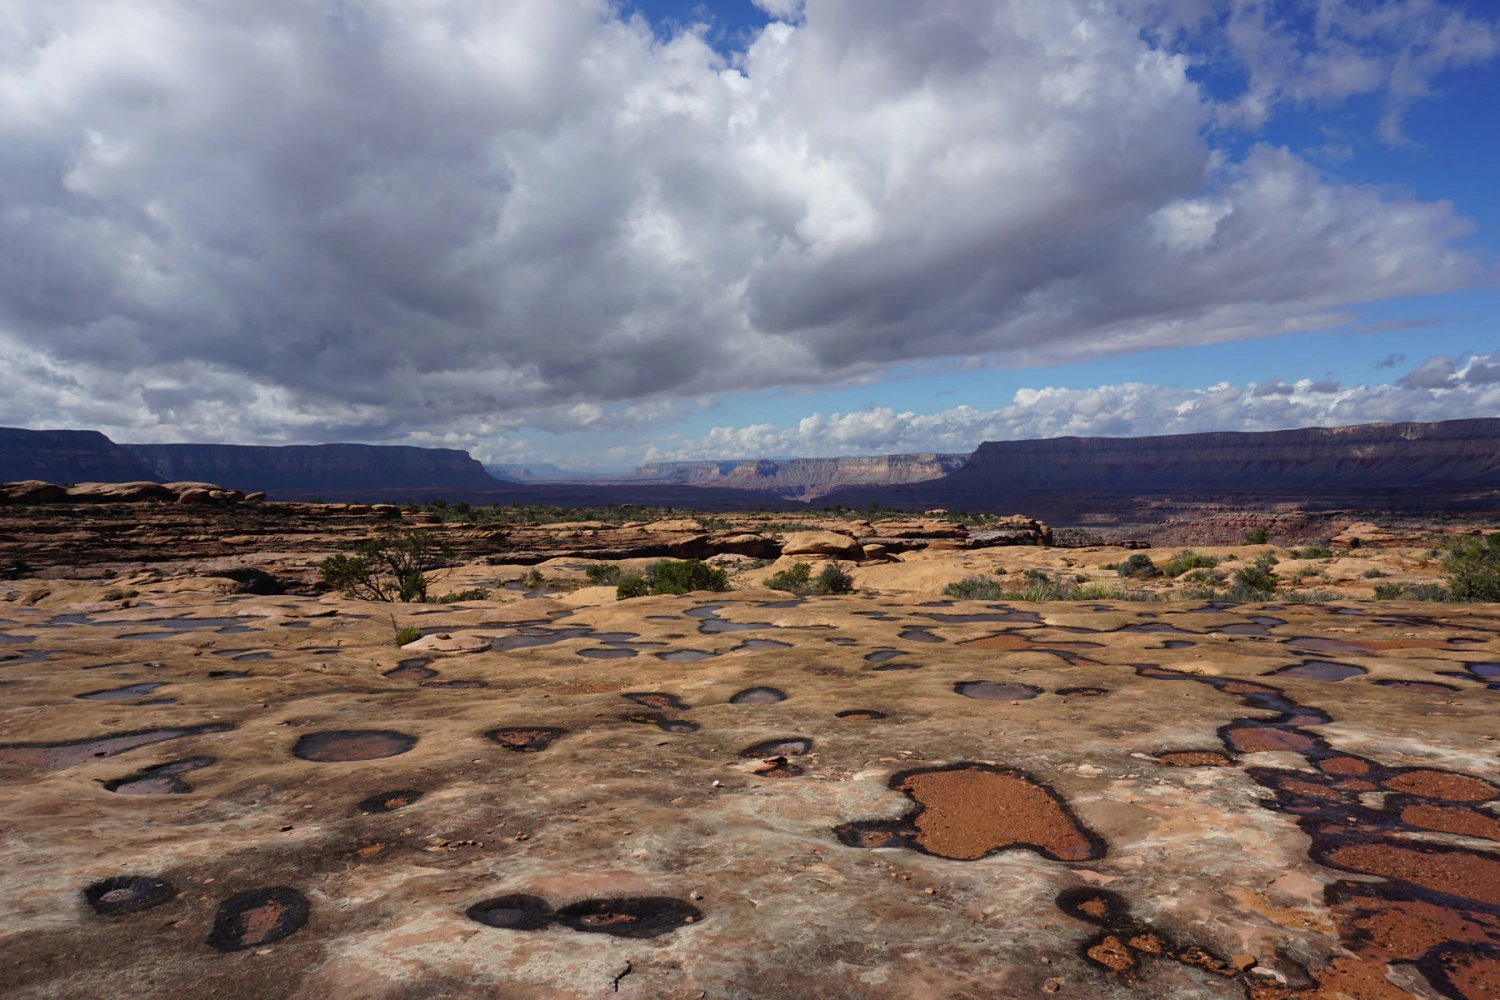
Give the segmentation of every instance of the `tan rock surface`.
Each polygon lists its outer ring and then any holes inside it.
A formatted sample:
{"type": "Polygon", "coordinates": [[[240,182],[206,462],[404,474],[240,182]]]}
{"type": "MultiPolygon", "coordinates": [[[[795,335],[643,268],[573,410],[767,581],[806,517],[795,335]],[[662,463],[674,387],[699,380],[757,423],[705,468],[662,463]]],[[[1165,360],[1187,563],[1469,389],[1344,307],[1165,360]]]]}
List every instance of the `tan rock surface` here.
{"type": "Polygon", "coordinates": [[[782,544],[782,556],[813,555],[833,556],[841,558],[858,559],[862,553],[862,546],[853,536],[829,531],[808,531],[790,534],[782,544]]]}
{"type": "MultiPolygon", "coordinates": [[[[1500,929],[1484,876],[1497,781],[1493,717],[1500,695],[1465,664],[1500,661],[1500,608],[1387,604],[1244,606],[1204,612],[1204,602],[993,605],[942,600],[942,582],[988,568],[1070,558],[1081,571],[1112,556],[1024,551],[907,554],[908,561],[857,568],[862,594],[797,602],[765,590],[613,602],[611,587],[447,606],[365,604],[337,597],[225,595],[225,577],[135,575],[107,581],[22,578],[0,583],[0,782],[8,806],[0,852],[5,998],[180,996],[357,1000],[602,997],[841,998],[982,998],[1056,996],[1329,1000],[1386,980],[1387,964],[1419,962],[1483,983],[1500,929]],[[129,903],[128,876],[164,881],[172,892],[149,909],[102,916],[82,896],[90,885],[129,903]],[[242,893],[275,888],[227,926],[250,946],[227,954],[208,944],[218,911],[242,893]],[[1331,684],[1274,671],[1328,658],[1365,672],[1331,684]],[[520,894],[549,909],[536,931],[493,925],[523,911],[494,901],[520,894]],[[1299,817],[1332,808],[1327,827],[1354,831],[1313,852],[1299,817]],[[1478,896],[1461,905],[1400,897],[1404,879],[1478,896]],[[652,913],[608,910],[621,897],[664,899],[652,913]],[[403,650],[391,644],[393,623],[431,633],[403,650]],[[999,702],[958,692],[977,680],[1008,692],[999,702]],[[1363,804],[1361,782],[1392,794],[1388,810],[1363,804]],[[1319,652],[1295,644],[1307,638],[1344,642],[1346,652],[1319,652]],[[600,930],[650,929],[666,920],[655,938],[618,937],[600,930]]],[[[530,570],[476,561],[452,572],[443,587],[479,585],[530,570]]],[[[584,563],[562,557],[536,566],[547,579],[581,578],[584,563]]],[[[252,552],[278,573],[299,557],[252,552]]]]}

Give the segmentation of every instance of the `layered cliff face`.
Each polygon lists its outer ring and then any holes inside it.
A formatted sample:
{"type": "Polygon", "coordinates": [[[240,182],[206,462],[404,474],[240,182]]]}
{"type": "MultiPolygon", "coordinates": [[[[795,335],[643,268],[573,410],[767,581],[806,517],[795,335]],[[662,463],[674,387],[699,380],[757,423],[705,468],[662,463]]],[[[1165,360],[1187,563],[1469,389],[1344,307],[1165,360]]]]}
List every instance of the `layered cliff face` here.
{"type": "Polygon", "coordinates": [[[976,510],[1005,508],[1045,495],[1166,496],[1212,498],[1229,503],[1270,496],[1291,501],[1335,499],[1342,503],[1379,502],[1394,496],[1433,500],[1500,489],[1500,418],[1432,423],[1379,424],[1252,433],[1215,433],[1127,438],[1063,438],[983,443],[959,471],[943,479],[885,490],[838,490],[829,498],[847,503],[868,502],[960,506],[976,510]]]}
{"type": "Polygon", "coordinates": [[[30,430],[0,427],[0,482],[30,480],[38,480],[52,483],[161,481],[163,477],[156,474],[143,463],[140,458],[97,431],[55,430],[30,430]]]}
{"type": "Polygon", "coordinates": [[[343,496],[359,490],[448,488],[466,490],[496,489],[506,485],[488,474],[479,462],[462,450],[352,444],[332,444],[312,446],[249,446],[206,444],[125,445],[162,480],[212,482],[231,489],[302,493],[322,491],[343,496]]]}
{"type": "Polygon", "coordinates": [[[961,468],[967,456],[934,454],[897,455],[811,459],[674,462],[650,463],[637,468],[631,478],[637,480],[771,491],[780,496],[812,499],[840,486],[857,484],[873,486],[913,483],[940,478],[961,468]]]}

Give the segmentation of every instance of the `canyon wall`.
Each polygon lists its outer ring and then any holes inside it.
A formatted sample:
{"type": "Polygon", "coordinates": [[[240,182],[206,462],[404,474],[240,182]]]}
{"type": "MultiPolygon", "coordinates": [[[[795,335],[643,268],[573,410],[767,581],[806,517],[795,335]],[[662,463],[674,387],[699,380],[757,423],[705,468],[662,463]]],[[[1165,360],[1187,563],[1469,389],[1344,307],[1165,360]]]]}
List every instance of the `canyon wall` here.
{"type": "Polygon", "coordinates": [[[872,486],[912,483],[941,478],[962,467],[967,456],[936,454],[908,454],[858,457],[669,462],[648,463],[637,468],[630,477],[631,481],[673,483],[767,491],[786,498],[814,499],[838,487],[857,484],[872,486]]]}
{"type": "Polygon", "coordinates": [[[506,484],[489,475],[478,461],[462,450],[354,444],[331,444],[311,446],[251,446],[208,444],[124,445],[162,480],[208,482],[232,489],[269,492],[274,500],[278,493],[324,493],[346,497],[363,490],[418,489],[484,490],[505,488],[506,484]]]}
{"type": "Polygon", "coordinates": [[[825,500],[849,504],[875,502],[907,506],[940,506],[982,510],[1036,509],[1037,498],[1078,496],[1195,498],[1232,504],[1255,500],[1335,502],[1346,505],[1390,503],[1447,506],[1500,489],[1500,419],[1486,418],[1435,423],[1372,424],[1338,428],[1311,428],[1270,432],[1231,432],[1124,438],[1062,438],[982,443],[959,471],[942,479],[879,490],[848,488],[833,491],[825,500]]]}
{"type": "Polygon", "coordinates": [[[162,481],[159,477],[134,454],[118,445],[98,431],[65,430],[30,430],[14,428],[0,428],[0,482],[39,480],[52,483],[162,481]]]}

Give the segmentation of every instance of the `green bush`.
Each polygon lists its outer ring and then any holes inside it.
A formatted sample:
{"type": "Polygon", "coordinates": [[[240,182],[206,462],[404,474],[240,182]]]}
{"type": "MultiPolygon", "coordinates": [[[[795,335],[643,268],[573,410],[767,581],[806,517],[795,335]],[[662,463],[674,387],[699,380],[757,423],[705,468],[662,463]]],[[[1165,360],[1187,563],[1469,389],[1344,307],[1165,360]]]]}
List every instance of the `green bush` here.
{"type": "Polygon", "coordinates": [[[589,583],[594,586],[604,586],[618,584],[622,577],[622,569],[618,565],[600,564],[587,567],[585,571],[589,583]]]}
{"type": "Polygon", "coordinates": [[[1004,599],[1005,589],[1003,583],[997,580],[981,576],[974,576],[949,584],[944,590],[944,595],[961,600],[984,601],[996,601],[1004,599]]]}
{"type": "Polygon", "coordinates": [[[1087,576],[1075,575],[1070,579],[1064,579],[1061,573],[1049,575],[1043,570],[1033,569],[1026,572],[1025,581],[1020,587],[1005,588],[999,581],[980,576],[966,578],[945,588],[945,595],[964,600],[1026,602],[1083,601],[1115,600],[1124,601],[1157,601],[1159,596],[1146,590],[1128,591],[1106,583],[1088,582],[1087,576]]]}
{"type": "Polygon", "coordinates": [[[396,630],[394,638],[394,644],[398,647],[404,646],[421,638],[423,634],[419,628],[409,626],[396,630]]]}
{"type": "Polygon", "coordinates": [[[1259,600],[1274,594],[1281,582],[1271,570],[1276,563],[1274,557],[1264,555],[1251,564],[1234,571],[1234,585],[1226,596],[1229,600],[1248,601],[1259,600]]]}
{"type": "Polygon", "coordinates": [[[826,594],[844,594],[851,593],[854,589],[852,576],[843,569],[842,565],[835,561],[826,565],[814,581],[817,593],[826,594]]]}
{"type": "Polygon", "coordinates": [[[1278,595],[1277,600],[1290,604],[1322,604],[1342,599],[1341,595],[1333,591],[1318,589],[1310,591],[1297,591],[1278,595]]]}
{"type": "Polygon", "coordinates": [[[729,588],[727,575],[723,570],[709,566],[700,559],[669,560],[656,563],[647,568],[647,577],[653,594],[663,594],[680,595],[695,591],[725,591],[729,588]]]}
{"type": "Polygon", "coordinates": [[[1156,566],[1148,555],[1139,552],[1133,554],[1119,565],[1117,572],[1120,577],[1127,578],[1150,578],[1162,575],[1163,571],[1156,566]]]}
{"type": "Polygon", "coordinates": [[[1377,579],[1384,578],[1389,575],[1379,568],[1372,567],[1364,571],[1362,575],[1364,579],[1377,579]]]}
{"type": "Polygon", "coordinates": [[[325,559],[319,566],[323,582],[351,597],[389,602],[419,603],[427,601],[428,582],[426,574],[449,564],[454,556],[453,550],[442,543],[428,531],[420,529],[404,533],[383,535],[356,545],[353,555],[339,554],[325,559]]]}
{"type": "Polygon", "coordinates": [[[1331,558],[1333,554],[1329,547],[1316,545],[1297,549],[1290,550],[1289,555],[1295,559],[1307,560],[1331,558]]]}
{"type": "Polygon", "coordinates": [[[1269,532],[1267,528],[1261,527],[1253,530],[1247,533],[1244,538],[1245,544],[1259,545],[1268,544],[1269,538],[1269,532]]]}
{"type": "Polygon", "coordinates": [[[484,588],[473,588],[466,590],[448,593],[435,598],[436,603],[447,604],[485,600],[489,598],[489,591],[484,588]]]}
{"type": "Polygon", "coordinates": [[[1441,563],[1448,590],[1456,601],[1500,601],[1500,531],[1481,538],[1464,538],[1453,542],[1441,563]]]}
{"type": "Polygon", "coordinates": [[[1200,568],[1189,571],[1181,577],[1181,582],[1201,586],[1213,587],[1223,585],[1228,577],[1221,571],[1207,568],[1200,568]]]}
{"type": "Polygon", "coordinates": [[[652,564],[647,568],[645,576],[617,576],[617,600],[650,595],[679,595],[702,590],[721,592],[729,589],[727,574],[723,570],[709,566],[700,559],[666,560],[652,564]]]}
{"type": "Polygon", "coordinates": [[[831,594],[845,594],[853,591],[853,577],[836,561],[827,564],[816,577],[812,577],[810,564],[798,563],[771,576],[765,584],[768,588],[785,591],[801,596],[817,596],[831,594]]]}
{"type": "Polygon", "coordinates": [[[622,600],[649,595],[651,591],[649,582],[642,576],[631,575],[620,578],[616,588],[617,600],[622,600]]]}
{"type": "Polygon", "coordinates": [[[797,563],[787,569],[779,571],[768,578],[765,582],[765,586],[770,589],[785,591],[800,595],[805,593],[811,582],[811,566],[806,563],[797,563]]]}
{"type": "Polygon", "coordinates": [[[1376,585],[1374,595],[1378,600],[1399,600],[1441,602],[1446,602],[1453,599],[1448,590],[1437,584],[1386,583],[1376,585]]]}
{"type": "Polygon", "coordinates": [[[1215,557],[1196,553],[1191,550],[1183,550],[1175,555],[1160,567],[1161,573],[1172,578],[1177,578],[1190,571],[1198,569],[1211,569],[1218,565],[1219,559],[1215,557]]]}

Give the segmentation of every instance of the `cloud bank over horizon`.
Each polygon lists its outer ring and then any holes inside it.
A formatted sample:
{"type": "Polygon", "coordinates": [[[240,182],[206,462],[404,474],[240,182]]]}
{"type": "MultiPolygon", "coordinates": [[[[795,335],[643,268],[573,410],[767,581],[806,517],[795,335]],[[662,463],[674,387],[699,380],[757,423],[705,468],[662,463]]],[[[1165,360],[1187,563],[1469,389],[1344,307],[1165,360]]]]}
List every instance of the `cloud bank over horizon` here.
{"type": "Polygon", "coordinates": [[[1240,386],[1226,382],[1204,388],[1187,388],[1134,382],[1086,389],[1028,388],[1016,392],[1009,405],[988,411],[965,405],[926,415],[877,406],[847,413],[811,414],[791,425],[759,424],[742,427],[717,427],[702,438],[659,442],[647,451],[647,461],[915,453],[969,453],[983,441],[1061,437],[1129,437],[1221,431],[1270,431],[1314,426],[1327,427],[1367,423],[1428,422],[1500,415],[1500,353],[1457,359],[1436,355],[1392,384],[1345,387],[1333,382],[1310,380],[1286,383],[1276,379],[1240,386]]]}
{"type": "Polygon", "coordinates": [[[16,0],[0,42],[0,424],[103,427],[139,440],[386,440],[659,423],[700,397],[873,378],[902,363],[971,358],[1018,367],[1327,328],[1349,321],[1348,306],[1473,286],[1487,266],[1464,242],[1473,229],[1449,203],[1331,179],[1285,148],[1251,142],[1240,155],[1214,143],[1228,122],[1252,129],[1280,104],[1378,96],[1394,129],[1437,72],[1493,55],[1494,28],[1434,0],[1392,2],[1383,21],[1345,0],[1319,0],[1315,45],[1279,64],[1263,42],[1283,29],[1243,2],[1031,0],[762,0],[775,18],[744,51],[724,56],[692,30],[663,39],[604,0],[447,0],[269,5],[243,0],[16,0]],[[1249,73],[1243,91],[1221,100],[1193,81],[1184,43],[1225,46],[1249,73]]]}

